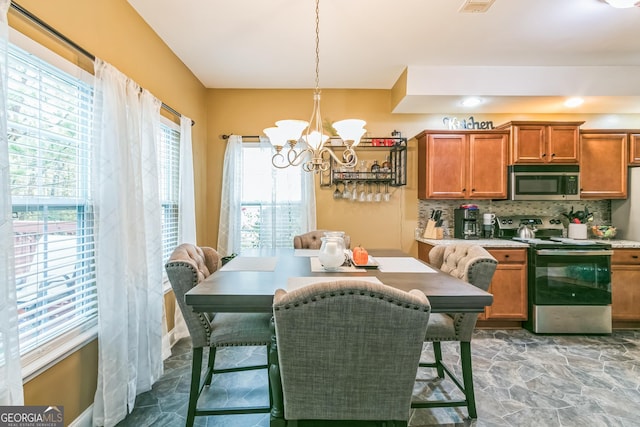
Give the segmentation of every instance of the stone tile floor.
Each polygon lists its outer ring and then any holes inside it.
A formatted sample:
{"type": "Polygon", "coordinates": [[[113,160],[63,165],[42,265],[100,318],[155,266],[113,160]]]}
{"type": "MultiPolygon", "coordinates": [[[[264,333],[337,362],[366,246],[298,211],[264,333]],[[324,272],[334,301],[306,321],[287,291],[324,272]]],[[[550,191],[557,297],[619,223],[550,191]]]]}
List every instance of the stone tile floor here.
{"type": "MultiPolygon", "coordinates": [[[[413,409],[408,426],[550,426],[618,426],[625,427],[640,426],[640,330],[616,331],[610,336],[535,335],[523,330],[476,330],[472,344],[478,420],[468,420],[466,408],[413,409]]],[[[173,347],[172,356],[165,361],[165,373],[150,391],[139,395],[133,410],[126,419],[119,423],[118,427],[167,426],[184,426],[188,398],[191,352],[189,339],[183,339],[173,347]]],[[[219,375],[202,398],[208,401],[232,405],[253,404],[268,404],[266,371],[248,371],[239,373],[219,375]]],[[[435,379],[435,370],[423,369],[419,371],[414,391],[415,398],[436,398],[440,396],[460,396],[452,381],[435,379]]],[[[269,427],[269,414],[196,417],[196,426],[269,427]]],[[[266,349],[257,347],[218,349],[216,367],[262,362],[266,361],[266,349]]],[[[458,373],[459,350],[455,343],[443,343],[443,356],[458,373]]],[[[432,360],[431,345],[425,344],[422,360],[432,360]]]]}

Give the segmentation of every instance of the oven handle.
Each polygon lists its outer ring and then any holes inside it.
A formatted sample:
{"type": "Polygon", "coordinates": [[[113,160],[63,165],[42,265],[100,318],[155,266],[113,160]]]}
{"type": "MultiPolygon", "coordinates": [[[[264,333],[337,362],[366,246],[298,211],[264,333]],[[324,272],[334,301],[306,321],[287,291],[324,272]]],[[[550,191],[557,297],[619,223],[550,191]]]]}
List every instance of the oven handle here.
{"type": "Polygon", "coordinates": [[[579,250],[547,249],[536,250],[536,255],[547,256],[604,256],[611,256],[614,252],[611,250],[579,250]]]}

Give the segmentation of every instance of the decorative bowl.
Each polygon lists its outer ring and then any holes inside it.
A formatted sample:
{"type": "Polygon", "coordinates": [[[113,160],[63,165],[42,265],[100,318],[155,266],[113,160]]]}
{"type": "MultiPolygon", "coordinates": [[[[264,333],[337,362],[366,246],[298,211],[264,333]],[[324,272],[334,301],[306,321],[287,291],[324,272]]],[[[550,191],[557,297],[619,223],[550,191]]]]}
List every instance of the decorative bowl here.
{"type": "Polygon", "coordinates": [[[595,225],[590,227],[591,234],[594,238],[601,239],[610,239],[614,238],[617,232],[616,227],[608,225],[595,225]]]}

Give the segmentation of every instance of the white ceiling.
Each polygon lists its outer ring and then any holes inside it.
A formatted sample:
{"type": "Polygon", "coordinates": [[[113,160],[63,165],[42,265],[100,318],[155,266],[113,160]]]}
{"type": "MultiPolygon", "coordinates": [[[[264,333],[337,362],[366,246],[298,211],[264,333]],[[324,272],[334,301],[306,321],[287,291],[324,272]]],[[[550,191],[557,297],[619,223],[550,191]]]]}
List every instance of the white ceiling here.
{"type": "MultiPolygon", "coordinates": [[[[640,7],[616,9],[599,0],[497,0],[486,13],[460,13],[463,0],[320,0],[320,88],[391,89],[406,69],[407,78],[394,112],[410,113],[463,112],[528,113],[640,113],[640,7]],[[473,110],[460,107],[461,95],[480,95],[485,102],[473,110]],[[581,107],[568,111],[561,101],[571,95],[583,96],[586,101],[581,107]]],[[[315,0],[127,0],[207,88],[313,88],[315,84],[315,0]]]]}

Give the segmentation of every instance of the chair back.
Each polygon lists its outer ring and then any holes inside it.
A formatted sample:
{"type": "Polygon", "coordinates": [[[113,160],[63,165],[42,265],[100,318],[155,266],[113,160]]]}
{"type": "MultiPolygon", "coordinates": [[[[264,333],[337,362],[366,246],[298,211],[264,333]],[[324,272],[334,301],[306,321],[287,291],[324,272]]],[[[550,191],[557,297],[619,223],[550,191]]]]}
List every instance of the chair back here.
{"type": "Polygon", "coordinates": [[[177,303],[180,309],[192,339],[193,348],[208,346],[211,329],[212,314],[197,313],[187,306],[184,300],[184,295],[204,279],[217,270],[220,263],[220,257],[216,250],[209,247],[200,247],[190,244],[180,244],[173,252],[165,266],[177,303]]]}
{"type": "MultiPolygon", "coordinates": [[[[497,261],[488,251],[479,245],[467,244],[454,244],[450,245],[438,245],[431,249],[429,256],[430,264],[438,268],[443,272],[467,282],[483,290],[488,290],[490,284],[497,266],[497,261]]],[[[478,315],[477,313],[457,313],[448,315],[453,316],[458,338],[462,341],[469,341],[474,330],[478,315]]]]}
{"type": "Polygon", "coordinates": [[[411,397],[430,312],[430,304],[425,294],[417,290],[406,292],[382,284],[355,280],[344,280],[313,284],[290,292],[279,289],[275,294],[273,310],[284,406],[284,415],[287,420],[313,419],[318,420],[409,420],[411,397]]]}
{"type": "MultiPolygon", "coordinates": [[[[315,230],[303,234],[294,236],[293,243],[295,249],[319,249],[322,243],[321,239],[328,230],[315,230]]],[[[345,248],[348,249],[350,248],[350,236],[345,234],[344,237],[345,248]]]]}

